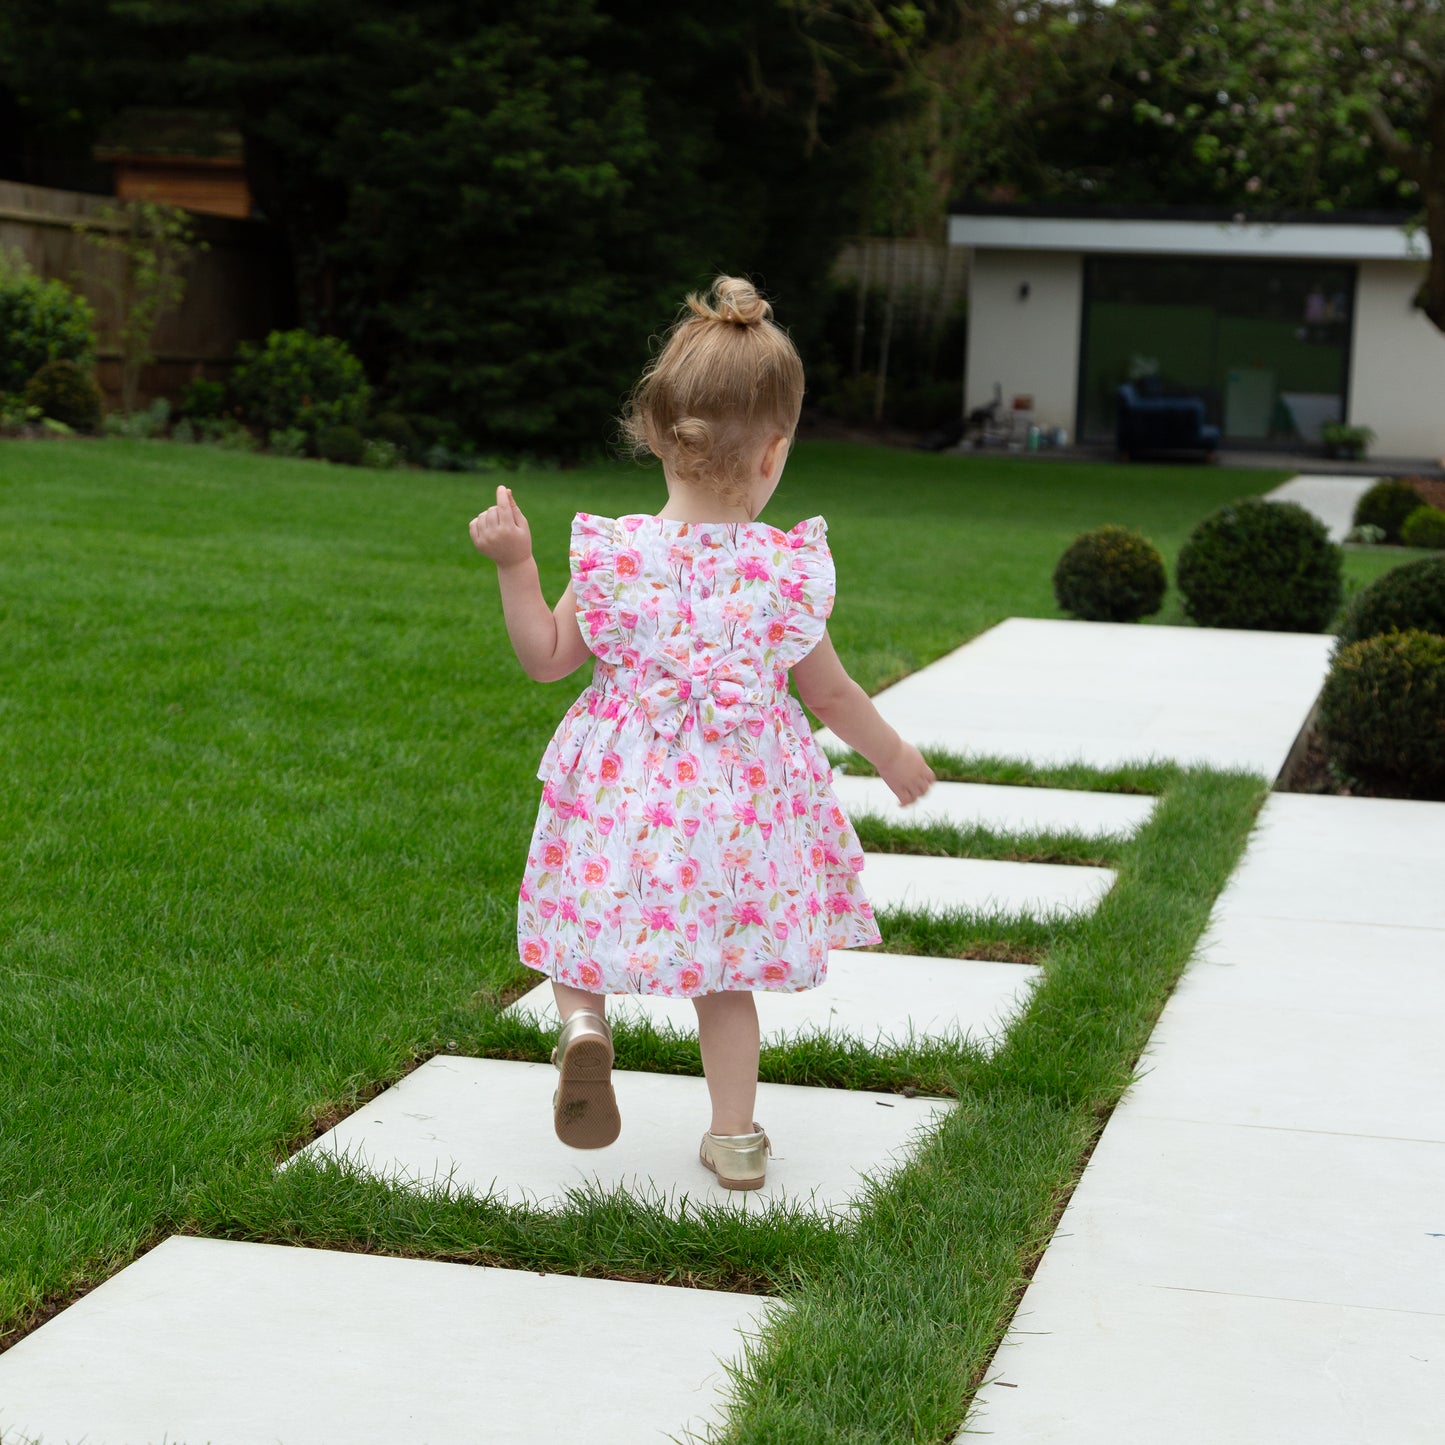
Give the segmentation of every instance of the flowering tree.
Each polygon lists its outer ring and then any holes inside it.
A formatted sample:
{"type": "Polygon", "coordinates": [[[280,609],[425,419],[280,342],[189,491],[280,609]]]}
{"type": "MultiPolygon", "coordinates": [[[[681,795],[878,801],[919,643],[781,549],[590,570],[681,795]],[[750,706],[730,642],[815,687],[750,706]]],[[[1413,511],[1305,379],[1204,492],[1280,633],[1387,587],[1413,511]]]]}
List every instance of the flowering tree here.
{"type": "Polygon", "coordinates": [[[1350,190],[1326,179],[1350,171],[1375,178],[1405,205],[1418,205],[1431,243],[1429,264],[1415,304],[1445,332],[1445,0],[1120,0],[1110,15],[1113,89],[1132,106],[1135,119],[1189,134],[1195,157],[1222,181],[1233,179],[1260,206],[1323,206],[1351,202],[1350,190]]]}

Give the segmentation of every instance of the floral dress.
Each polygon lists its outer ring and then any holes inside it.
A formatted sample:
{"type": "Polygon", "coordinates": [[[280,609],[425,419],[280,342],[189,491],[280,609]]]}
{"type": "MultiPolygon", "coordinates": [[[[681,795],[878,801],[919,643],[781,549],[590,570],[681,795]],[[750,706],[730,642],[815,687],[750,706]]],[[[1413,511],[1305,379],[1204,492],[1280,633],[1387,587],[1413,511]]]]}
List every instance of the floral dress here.
{"type": "Polygon", "coordinates": [[[519,896],[518,941],[521,962],[561,982],[592,992],[686,996],[731,989],[799,991],[824,981],[829,950],[877,943],[880,936],[858,876],[865,860],[857,836],[832,791],[830,766],[815,745],[801,707],[788,691],[787,671],[820,640],[834,601],[834,569],[822,516],[799,523],[788,533],[764,523],[692,523],[641,514],[610,519],[583,513],[572,522],[570,564],[579,625],[595,658],[593,680],[562,719],[541,760],[542,799],[519,896]]]}

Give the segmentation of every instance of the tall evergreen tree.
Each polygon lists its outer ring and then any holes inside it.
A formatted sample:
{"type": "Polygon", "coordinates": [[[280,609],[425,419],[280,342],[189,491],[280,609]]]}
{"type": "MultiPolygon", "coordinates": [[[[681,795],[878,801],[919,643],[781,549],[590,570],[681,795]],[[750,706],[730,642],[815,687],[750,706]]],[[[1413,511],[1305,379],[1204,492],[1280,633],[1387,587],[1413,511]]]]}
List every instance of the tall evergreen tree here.
{"type": "Polygon", "coordinates": [[[957,6],[877,6],[865,0],[742,0],[721,10],[694,0],[659,7],[629,0],[495,0],[482,10],[461,0],[422,0],[403,8],[378,0],[211,0],[13,0],[0,33],[0,80],[39,115],[81,115],[93,124],[130,97],[229,110],[245,134],[250,177],[260,208],[289,239],[305,322],[354,342],[383,394],[404,406],[449,418],[485,445],[564,452],[596,446],[646,353],[646,341],[686,289],[720,268],[755,273],[806,340],[835,248],[857,226],[869,189],[870,132],[908,98],[900,79],[911,40],[957,6]]]}

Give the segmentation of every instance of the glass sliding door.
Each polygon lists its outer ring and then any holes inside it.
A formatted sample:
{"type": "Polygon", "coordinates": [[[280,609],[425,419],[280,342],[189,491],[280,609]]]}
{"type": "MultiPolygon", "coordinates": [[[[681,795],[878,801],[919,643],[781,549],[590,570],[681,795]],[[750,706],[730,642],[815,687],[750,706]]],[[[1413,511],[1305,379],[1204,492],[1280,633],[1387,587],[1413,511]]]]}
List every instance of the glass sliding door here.
{"type": "Polygon", "coordinates": [[[1079,435],[1087,442],[1107,443],[1113,439],[1117,387],[1126,380],[1149,377],[1166,392],[1203,397],[1209,419],[1220,425],[1226,445],[1283,449],[1319,443],[1322,425],[1344,418],[1357,268],[1347,264],[1198,258],[1095,256],[1085,258],[1084,322],[1081,350],[1079,435]]]}

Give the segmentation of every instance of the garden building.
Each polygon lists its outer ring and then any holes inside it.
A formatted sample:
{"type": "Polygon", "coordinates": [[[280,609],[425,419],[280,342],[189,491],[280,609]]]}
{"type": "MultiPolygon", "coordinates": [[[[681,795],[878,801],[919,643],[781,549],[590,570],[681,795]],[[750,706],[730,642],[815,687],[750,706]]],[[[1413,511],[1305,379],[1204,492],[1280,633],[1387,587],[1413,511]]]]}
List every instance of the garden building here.
{"type": "Polygon", "coordinates": [[[1342,421],[1373,429],[1375,455],[1437,459],[1445,453],[1445,338],[1413,304],[1429,242],[1399,215],[1308,212],[1270,221],[1220,211],[982,205],[950,216],[949,243],[970,251],[966,407],[986,405],[1000,389],[1005,406],[1031,398],[1032,420],[1048,431],[1060,427],[1083,444],[1109,445],[1115,436],[1117,388],[1145,377],[1174,393],[1200,396],[1227,449],[1317,450],[1324,425],[1342,421]]]}

